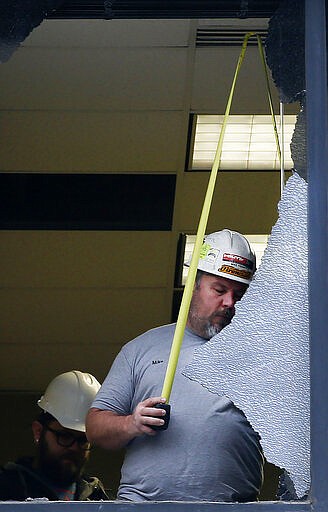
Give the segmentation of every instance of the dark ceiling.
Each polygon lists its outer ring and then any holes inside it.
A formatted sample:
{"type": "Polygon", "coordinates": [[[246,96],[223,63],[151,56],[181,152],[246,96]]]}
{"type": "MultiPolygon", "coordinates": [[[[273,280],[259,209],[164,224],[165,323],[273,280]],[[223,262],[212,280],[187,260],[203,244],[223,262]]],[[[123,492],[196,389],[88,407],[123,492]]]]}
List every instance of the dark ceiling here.
{"type": "Polygon", "coordinates": [[[116,19],[129,19],[166,18],[170,19],[181,18],[270,18],[277,8],[281,0],[167,0],[68,0],[64,0],[59,8],[48,15],[48,18],[57,19],[116,19]]]}
{"type": "Polygon", "coordinates": [[[0,0],[0,63],[8,61],[14,51],[32,31],[36,27],[45,19],[152,19],[215,18],[243,19],[252,18],[271,18],[281,2],[289,2],[289,0],[143,0],[12,0],[0,0]]]}

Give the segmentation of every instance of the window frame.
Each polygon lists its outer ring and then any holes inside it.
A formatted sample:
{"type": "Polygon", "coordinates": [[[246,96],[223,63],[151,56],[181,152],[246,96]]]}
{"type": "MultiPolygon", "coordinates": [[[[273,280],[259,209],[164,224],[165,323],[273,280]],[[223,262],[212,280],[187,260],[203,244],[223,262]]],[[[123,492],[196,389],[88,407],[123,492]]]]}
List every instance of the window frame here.
{"type": "Polygon", "coordinates": [[[258,502],[254,503],[164,502],[153,503],[149,502],[70,502],[23,502],[19,503],[0,502],[0,512],[17,511],[18,507],[26,511],[48,511],[50,505],[53,512],[61,512],[68,506],[80,511],[105,512],[110,511],[121,512],[144,511],[169,512],[173,511],[186,512],[248,512],[256,510],[263,512],[326,512],[328,508],[328,494],[326,490],[326,484],[328,472],[328,447],[327,436],[328,414],[328,388],[326,384],[326,369],[328,365],[327,323],[326,318],[328,307],[327,281],[328,239],[327,229],[328,221],[328,207],[327,200],[328,178],[325,164],[328,160],[327,119],[326,19],[325,0],[305,0],[306,50],[307,120],[307,139],[309,179],[309,284],[310,330],[311,406],[311,463],[312,483],[309,501],[299,502],[258,502]],[[323,275],[322,279],[316,278],[320,269],[323,275]]]}

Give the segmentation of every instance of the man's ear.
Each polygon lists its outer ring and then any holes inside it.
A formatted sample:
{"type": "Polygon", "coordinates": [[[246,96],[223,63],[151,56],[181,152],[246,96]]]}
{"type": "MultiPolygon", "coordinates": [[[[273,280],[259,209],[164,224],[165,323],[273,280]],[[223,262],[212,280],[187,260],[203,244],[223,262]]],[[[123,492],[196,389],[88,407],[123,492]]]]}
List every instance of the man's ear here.
{"type": "Polygon", "coordinates": [[[42,425],[39,421],[35,420],[32,423],[32,430],[35,444],[38,444],[43,430],[43,426],[42,425]]]}

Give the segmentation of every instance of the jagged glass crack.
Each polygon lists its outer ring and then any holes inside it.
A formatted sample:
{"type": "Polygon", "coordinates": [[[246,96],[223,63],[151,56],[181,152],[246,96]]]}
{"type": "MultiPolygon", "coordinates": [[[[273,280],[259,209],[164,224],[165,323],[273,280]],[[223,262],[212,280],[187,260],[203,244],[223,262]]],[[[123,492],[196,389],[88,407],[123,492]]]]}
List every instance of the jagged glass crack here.
{"type": "Polygon", "coordinates": [[[287,182],[281,199],[278,205],[279,216],[269,238],[268,245],[254,279],[245,295],[236,306],[236,314],[231,324],[197,350],[191,363],[184,369],[183,374],[193,380],[197,381],[211,392],[228,396],[237,407],[243,410],[252,426],[261,436],[264,453],[268,461],[286,470],[293,480],[298,498],[302,497],[310,488],[310,399],[309,354],[307,216],[307,183],[295,172],[287,182]]]}

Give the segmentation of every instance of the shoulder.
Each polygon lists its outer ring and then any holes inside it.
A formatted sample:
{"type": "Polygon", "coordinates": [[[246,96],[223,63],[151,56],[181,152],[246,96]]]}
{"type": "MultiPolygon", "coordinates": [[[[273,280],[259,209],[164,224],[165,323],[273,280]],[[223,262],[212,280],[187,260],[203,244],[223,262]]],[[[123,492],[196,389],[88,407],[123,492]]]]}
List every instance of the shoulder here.
{"type": "Polygon", "coordinates": [[[120,352],[120,355],[129,359],[130,357],[134,358],[137,354],[140,355],[140,353],[146,352],[153,347],[158,346],[159,342],[162,346],[166,342],[170,343],[174,337],[175,324],[169,324],[156,327],[151,329],[143,333],[127,343],[123,346],[120,352]]]}
{"type": "Polygon", "coordinates": [[[12,462],[9,462],[5,464],[0,466],[0,481],[2,481],[8,477],[8,475],[10,479],[10,475],[17,471],[16,464],[12,462]]]}
{"type": "Polygon", "coordinates": [[[113,491],[110,489],[105,489],[103,484],[99,478],[86,475],[83,476],[78,484],[78,488],[77,492],[79,501],[90,500],[94,501],[103,500],[113,500],[115,499],[113,491]]]}
{"type": "Polygon", "coordinates": [[[6,464],[0,467],[0,500],[11,500],[15,499],[20,500],[24,498],[24,494],[23,489],[25,484],[24,467],[20,465],[13,462],[7,462],[6,464]]]}
{"type": "Polygon", "coordinates": [[[172,323],[173,324],[168,324],[153,328],[141,334],[125,345],[125,347],[137,345],[144,342],[148,340],[151,341],[160,338],[170,337],[173,336],[176,324],[172,323]]]}
{"type": "Polygon", "coordinates": [[[0,467],[0,475],[3,476],[8,475],[8,477],[15,474],[15,473],[24,472],[28,463],[28,458],[25,462],[25,459],[22,459],[15,462],[10,461],[0,467]]]}

